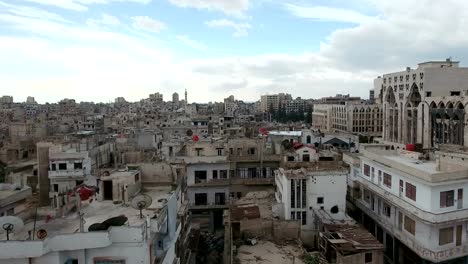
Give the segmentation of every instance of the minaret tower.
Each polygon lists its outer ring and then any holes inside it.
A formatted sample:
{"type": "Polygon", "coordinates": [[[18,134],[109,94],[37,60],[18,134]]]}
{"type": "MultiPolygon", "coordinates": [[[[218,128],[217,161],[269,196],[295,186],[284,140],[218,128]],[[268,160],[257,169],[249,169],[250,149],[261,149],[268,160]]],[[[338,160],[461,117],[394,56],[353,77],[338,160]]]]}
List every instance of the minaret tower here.
{"type": "Polygon", "coordinates": [[[185,105],[187,106],[188,105],[187,96],[187,91],[185,88],[185,105]]]}

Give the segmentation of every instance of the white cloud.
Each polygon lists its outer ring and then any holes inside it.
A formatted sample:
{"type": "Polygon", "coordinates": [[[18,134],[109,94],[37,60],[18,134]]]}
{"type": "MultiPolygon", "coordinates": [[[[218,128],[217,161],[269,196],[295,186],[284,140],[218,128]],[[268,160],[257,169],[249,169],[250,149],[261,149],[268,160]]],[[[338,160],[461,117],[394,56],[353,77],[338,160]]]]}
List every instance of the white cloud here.
{"type": "Polygon", "coordinates": [[[136,3],[147,4],[151,2],[153,0],[25,0],[31,2],[32,2],[43,5],[55,6],[60,8],[73,10],[78,11],[84,11],[88,10],[88,5],[95,4],[108,4],[114,2],[132,2],[136,3]]]}
{"type": "Polygon", "coordinates": [[[202,51],[206,51],[207,50],[207,46],[204,44],[198,41],[194,40],[189,37],[185,35],[180,35],[176,36],[177,39],[186,45],[194,49],[202,51]]]}
{"type": "Polygon", "coordinates": [[[134,16],[136,17],[132,17],[133,23],[133,27],[137,29],[153,32],[157,33],[167,28],[167,26],[162,22],[151,18],[147,16],[134,16]]]}
{"type": "Polygon", "coordinates": [[[249,0],[169,0],[169,2],[177,6],[186,8],[190,7],[198,9],[215,10],[223,12],[227,15],[234,16],[240,18],[245,17],[245,13],[249,8],[249,4],[250,6],[249,0]]]}
{"type": "MultiPolygon", "coordinates": [[[[365,97],[372,86],[372,78],[388,71],[402,69],[425,60],[440,59],[450,56],[467,64],[468,58],[468,36],[465,32],[468,27],[468,1],[449,0],[444,2],[429,0],[372,0],[380,19],[335,31],[323,42],[319,52],[303,52],[292,54],[268,54],[252,56],[221,57],[208,59],[190,60],[179,57],[177,51],[171,49],[172,45],[160,42],[153,36],[132,36],[60,21],[61,17],[51,13],[39,12],[40,16],[10,11],[0,14],[0,25],[19,33],[28,33],[7,36],[0,32],[0,87],[8,87],[8,91],[20,100],[32,94],[40,101],[56,101],[66,97],[89,101],[109,101],[118,96],[123,96],[130,100],[136,101],[156,91],[162,92],[168,98],[175,90],[181,94],[187,87],[190,102],[196,101],[201,102],[221,100],[235,90],[235,97],[247,101],[257,100],[264,93],[286,92],[305,98],[326,96],[338,93],[349,93],[365,97]]],[[[187,36],[181,35],[176,40],[200,48],[205,47],[187,36]]],[[[224,21],[212,25],[234,27],[224,21]]]]}
{"type": "Polygon", "coordinates": [[[217,20],[213,20],[205,22],[206,25],[210,27],[226,28],[230,28],[234,29],[233,37],[243,37],[248,35],[248,31],[251,27],[252,26],[248,23],[242,22],[243,23],[238,23],[231,20],[225,19],[221,19],[217,20]]]}
{"type": "Polygon", "coordinates": [[[373,21],[377,19],[376,17],[367,16],[352,10],[343,9],[339,8],[334,8],[323,6],[302,6],[291,4],[285,4],[286,8],[294,15],[298,17],[305,18],[328,21],[333,21],[346,22],[360,24],[369,22],[373,21]]]}
{"type": "Polygon", "coordinates": [[[105,13],[101,15],[101,18],[97,19],[87,19],[86,24],[93,27],[99,27],[104,26],[102,27],[111,26],[116,26],[120,25],[120,20],[116,17],[105,13]]]}

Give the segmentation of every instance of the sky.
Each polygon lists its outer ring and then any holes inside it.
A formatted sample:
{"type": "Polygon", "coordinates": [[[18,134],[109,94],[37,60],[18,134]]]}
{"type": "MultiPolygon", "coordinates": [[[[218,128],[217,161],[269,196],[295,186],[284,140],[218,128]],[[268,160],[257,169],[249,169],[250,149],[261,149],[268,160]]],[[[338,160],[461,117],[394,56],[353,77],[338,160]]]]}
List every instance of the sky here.
{"type": "Polygon", "coordinates": [[[122,95],[129,101],[137,101],[155,92],[164,93],[164,100],[171,100],[172,93],[177,92],[182,99],[186,88],[189,102],[220,101],[231,94],[243,101],[257,101],[262,94],[289,93],[294,97],[317,98],[338,94],[350,94],[367,98],[375,77],[388,72],[403,70],[408,66],[416,67],[418,63],[431,60],[445,60],[448,56],[460,61],[463,66],[468,59],[468,1],[463,0],[183,0],[0,0],[0,95],[12,95],[17,102],[25,101],[27,96],[34,96],[39,103],[59,101],[64,98],[73,98],[78,101],[109,102],[122,95]]]}

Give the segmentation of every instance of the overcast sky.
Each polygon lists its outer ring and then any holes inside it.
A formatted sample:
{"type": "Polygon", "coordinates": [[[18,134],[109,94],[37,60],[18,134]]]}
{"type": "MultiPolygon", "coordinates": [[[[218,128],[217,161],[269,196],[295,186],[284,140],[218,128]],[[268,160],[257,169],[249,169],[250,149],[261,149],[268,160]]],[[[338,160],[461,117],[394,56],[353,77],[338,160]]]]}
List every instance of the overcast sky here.
{"type": "Polygon", "coordinates": [[[149,93],[160,92],[170,101],[172,92],[178,92],[183,99],[184,88],[188,90],[189,102],[219,101],[232,94],[237,98],[248,101],[258,100],[261,94],[283,92],[304,98],[317,98],[338,93],[351,94],[367,98],[374,77],[390,71],[402,70],[407,66],[416,67],[417,63],[430,60],[443,60],[450,56],[464,65],[468,58],[468,0],[310,0],[306,1],[284,0],[0,0],[0,94],[14,96],[15,101],[25,101],[27,95],[34,96],[38,102],[54,102],[64,98],[72,98],[82,101],[108,102],[121,95],[132,102],[147,97],[149,93]]]}

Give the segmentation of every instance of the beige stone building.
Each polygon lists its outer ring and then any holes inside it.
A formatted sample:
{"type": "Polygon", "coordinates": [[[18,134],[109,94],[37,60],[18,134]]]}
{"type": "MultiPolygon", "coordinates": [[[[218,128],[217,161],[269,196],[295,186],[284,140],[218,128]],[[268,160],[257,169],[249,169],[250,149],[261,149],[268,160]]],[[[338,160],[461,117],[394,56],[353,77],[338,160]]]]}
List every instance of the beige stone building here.
{"type": "Polygon", "coordinates": [[[468,67],[459,67],[459,63],[448,59],[444,61],[431,61],[418,64],[416,69],[408,68],[404,71],[385,74],[374,81],[377,101],[381,102],[384,115],[383,130],[383,141],[398,145],[411,144],[422,144],[423,148],[437,147],[441,144],[448,144],[468,146],[468,138],[466,116],[468,100],[468,67]]]}
{"type": "Polygon", "coordinates": [[[331,106],[333,105],[325,104],[315,104],[312,113],[312,127],[323,132],[330,132],[331,130],[331,106]]]}
{"type": "Polygon", "coordinates": [[[344,132],[369,136],[374,136],[381,135],[382,131],[382,114],[381,105],[348,103],[344,105],[331,105],[331,130],[338,132],[344,132]]]}
{"type": "Polygon", "coordinates": [[[263,112],[268,112],[269,110],[278,111],[280,107],[281,102],[284,100],[292,100],[292,98],[290,94],[278,93],[280,94],[267,95],[263,95],[261,96],[260,105],[260,110],[263,112]]]}

